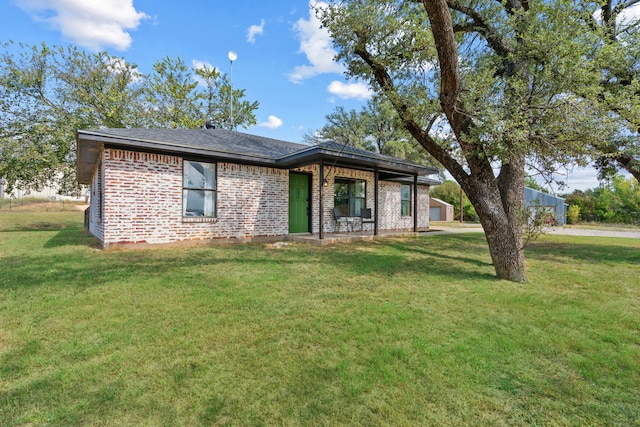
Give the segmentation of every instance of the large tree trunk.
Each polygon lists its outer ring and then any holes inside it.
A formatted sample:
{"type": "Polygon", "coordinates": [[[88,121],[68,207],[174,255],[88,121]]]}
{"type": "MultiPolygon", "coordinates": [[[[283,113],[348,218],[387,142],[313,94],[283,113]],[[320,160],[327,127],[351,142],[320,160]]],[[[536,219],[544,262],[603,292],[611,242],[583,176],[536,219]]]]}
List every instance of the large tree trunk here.
{"type": "Polygon", "coordinates": [[[463,186],[467,195],[474,206],[484,229],[491,257],[498,277],[515,282],[526,282],[523,246],[522,214],[524,210],[524,157],[511,156],[510,162],[503,166],[500,176],[496,179],[479,179],[473,176],[465,180],[463,186]]]}
{"type": "Polygon", "coordinates": [[[621,166],[634,176],[639,183],[640,181],[640,160],[637,159],[630,155],[620,154],[616,159],[619,165],[621,166]]]}
{"type": "Polygon", "coordinates": [[[522,247],[522,225],[508,220],[499,198],[487,194],[487,188],[476,187],[476,192],[470,199],[474,199],[472,202],[483,226],[491,257],[496,273],[499,278],[517,282],[522,282],[526,281],[524,266],[524,257],[522,247]]]}
{"type": "Polygon", "coordinates": [[[512,150],[508,159],[504,159],[501,174],[496,179],[489,157],[471,136],[474,124],[460,97],[461,85],[458,63],[458,56],[451,18],[446,0],[422,0],[428,14],[438,54],[441,81],[440,94],[441,105],[466,161],[465,166],[445,148],[435,141],[412,114],[408,105],[398,93],[384,63],[378,60],[367,48],[368,37],[365,30],[359,35],[353,51],[369,65],[378,84],[398,113],[405,128],[434,158],[441,162],[462,187],[474,206],[483,226],[496,273],[499,278],[519,282],[526,281],[524,264],[521,215],[524,204],[524,155],[512,150]]]}
{"type": "Polygon", "coordinates": [[[518,282],[526,281],[523,250],[521,213],[524,205],[524,155],[519,155],[514,152],[505,160],[499,178],[494,177],[492,165],[485,157],[477,153],[478,148],[469,137],[473,122],[460,97],[462,87],[458,64],[458,55],[450,12],[446,0],[422,0],[428,15],[437,50],[441,75],[440,103],[461,147],[471,174],[450,170],[465,192],[474,206],[483,226],[496,273],[500,278],[518,282]]]}

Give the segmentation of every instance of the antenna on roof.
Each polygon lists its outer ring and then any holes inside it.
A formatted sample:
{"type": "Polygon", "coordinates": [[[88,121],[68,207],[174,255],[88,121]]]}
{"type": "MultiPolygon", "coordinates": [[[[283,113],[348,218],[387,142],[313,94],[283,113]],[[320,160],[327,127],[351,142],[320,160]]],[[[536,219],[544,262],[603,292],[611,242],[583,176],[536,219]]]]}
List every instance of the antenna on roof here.
{"type": "Polygon", "coordinates": [[[233,93],[232,72],[232,68],[233,60],[234,62],[237,58],[237,53],[234,51],[229,51],[228,56],[228,57],[230,61],[230,80],[229,78],[230,84],[230,125],[231,125],[230,130],[235,130],[235,125],[233,115],[233,93]]]}

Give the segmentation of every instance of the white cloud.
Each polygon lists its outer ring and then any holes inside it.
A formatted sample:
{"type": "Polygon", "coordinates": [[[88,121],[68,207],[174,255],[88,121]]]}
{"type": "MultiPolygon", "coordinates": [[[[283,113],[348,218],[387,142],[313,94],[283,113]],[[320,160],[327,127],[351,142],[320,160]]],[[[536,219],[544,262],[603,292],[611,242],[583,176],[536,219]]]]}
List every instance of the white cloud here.
{"type": "Polygon", "coordinates": [[[358,83],[346,84],[339,81],[332,81],[327,88],[330,93],[339,97],[343,99],[349,99],[366,100],[372,97],[372,92],[366,84],[362,83],[358,83]]]}
{"type": "MultiPolygon", "coordinates": [[[[619,28],[617,29],[619,33],[620,32],[631,25],[636,25],[640,17],[640,4],[633,4],[628,6],[621,11],[617,17],[616,22],[619,28]]],[[[593,17],[600,25],[602,21],[602,9],[598,7],[593,14],[593,17]]]]}
{"type": "Polygon", "coordinates": [[[622,27],[627,27],[632,24],[636,22],[640,17],[640,4],[636,4],[626,8],[620,15],[618,19],[618,24],[624,26],[622,27]]]}
{"type": "Polygon", "coordinates": [[[429,131],[429,135],[435,138],[444,140],[449,138],[453,136],[453,133],[446,117],[443,113],[436,118],[431,127],[429,131]]]}
{"type": "Polygon", "coordinates": [[[133,0],[17,0],[17,5],[31,16],[36,21],[44,22],[62,33],[62,35],[71,41],[92,50],[101,50],[108,46],[120,50],[125,50],[130,47],[132,39],[128,31],[135,30],[143,20],[150,17],[143,12],[137,11],[133,5],[133,0]]]}
{"type": "Polygon", "coordinates": [[[218,69],[211,64],[211,63],[204,61],[199,60],[197,59],[193,59],[192,61],[192,65],[194,69],[218,69]]]}
{"type": "Polygon", "coordinates": [[[266,20],[262,19],[260,25],[251,25],[248,30],[247,33],[247,42],[252,43],[254,43],[257,35],[262,35],[264,31],[265,21],[266,20]]]}
{"type": "MultiPolygon", "coordinates": [[[[194,69],[198,70],[203,69],[215,70],[219,72],[221,71],[208,62],[199,60],[197,59],[193,59],[192,61],[192,65],[194,69]]],[[[206,83],[204,79],[196,74],[194,74],[194,80],[197,81],[200,86],[202,86],[206,87],[206,83]]]]}
{"type": "MultiPolygon", "coordinates": [[[[113,57],[109,57],[108,62],[111,72],[115,74],[119,74],[125,72],[127,68],[126,60],[122,58],[113,57]]],[[[141,82],[144,78],[143,74],[139,72],[137,68],[130,69],[133,82],[141,82]]]]}
{"type": "Polygon", "coordinates": [[[329,73],[341,73],[345,70],[343,66],[334,61],[334,57],[336,52],[331,45],[331,38],[328,31],[321,27],[321,23],[314,13],[313,6],[327,7],[327,4],[322,2],[315,2],[311,1],[309,5],[309,19],[300,18],[294,25],[294,29],[300,42],[300,47],[299,52],[304,53],[309,61],[309,65],[301,65],[294,68],[293,72],[288,75],[291,82],[298,83],[305,79],[313,77],[320,74],[329,73]]]}
{"type": "Polygon", "coordinates": [[[274,115],[270,115],[267,122],[263,122],[258,125],[264,127],[271,129],[275,129],[278,128],[282,126],[283,122],[281,119],[274,115]]]}
{"type": "Polygon", "coordinates": [[[590,166],[586,167],[575,166],[569,170],[563,171],[559,171],[554,175],[554,179],[562,181],[567,185],[563,188],[559,188],[555,185],[552,186],[552,190],[558,193],[569,193],[575,190],[582,190],[593,189],[599,186],[600,182],[598,179],[598,171],[594,168],[590,166]]]}

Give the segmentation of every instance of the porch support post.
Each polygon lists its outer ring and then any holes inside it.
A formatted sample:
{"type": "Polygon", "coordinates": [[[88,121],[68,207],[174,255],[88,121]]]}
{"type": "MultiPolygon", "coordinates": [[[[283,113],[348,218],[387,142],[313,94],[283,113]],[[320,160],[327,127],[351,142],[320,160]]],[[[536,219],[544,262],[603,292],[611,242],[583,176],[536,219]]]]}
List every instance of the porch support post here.
{"type": "Polygon", "coordinates": [[[319,211],[318,215],[319,223],[319,239],[324,239],[323,220],[323,216],[324,182],[324,162],[321,158],[319,169],[319,199],[318,203],[319,211]]]}
{"type": "Polygon", "coordinates": [[[378,168],[375,168],[374,173],[374,235],[379,235],[379,226],[378,222],[379,218],[378,211],[379,213],[379,172],[378,168]]]}
{"type": "Polygon", "coordinates": [[[418,226],[418,216],[417,218],[418,212],[418,189],[417,185],[418,181],[418,175],[416,174],[414,175],[413,186],[413,201],[414,199],[413,208],[413,219],[414,217],[413,226],[413,233],[417,232],[418,226]]]}

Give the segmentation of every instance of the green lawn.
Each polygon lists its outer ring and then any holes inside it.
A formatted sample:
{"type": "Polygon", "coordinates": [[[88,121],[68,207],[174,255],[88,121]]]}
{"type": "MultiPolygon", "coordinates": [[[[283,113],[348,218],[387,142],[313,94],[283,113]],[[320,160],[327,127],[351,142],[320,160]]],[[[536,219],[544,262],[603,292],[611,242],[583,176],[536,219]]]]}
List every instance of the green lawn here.
{"type": "Polygon", "coordinates": [[[484,237],[477,233],[396,239],[324,247],[295,243],[278,249],[263,244],[214,247],[101,251],[82,229],[82,211],[0,211],[0,425],[154,425],[328,425],[544,425],[640,425],[640,240],[547,236],[527,247],[528,285],[495,280],[484,237]]]}

